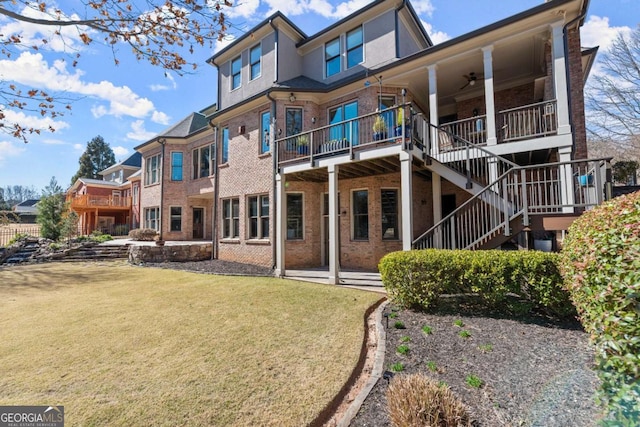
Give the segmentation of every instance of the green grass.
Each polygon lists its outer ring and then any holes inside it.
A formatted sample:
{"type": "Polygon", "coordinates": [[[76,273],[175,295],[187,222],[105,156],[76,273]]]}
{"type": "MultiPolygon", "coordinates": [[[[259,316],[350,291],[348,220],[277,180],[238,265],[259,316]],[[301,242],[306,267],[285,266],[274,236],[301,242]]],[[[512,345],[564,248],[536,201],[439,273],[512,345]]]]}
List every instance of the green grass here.
{"type": "Polygon", "coordinates": [[[464,326],[464,322],[460,319],[456,319],[458,320],[455,320],[453,324],[458,327],[462,327],[464,326]]]}
{"type": "Polygon", "coordinates": [[[471,337],[471,333],[470,332],[466,330],[463,330],[459,332],[458,335],[463,338],[467,338],[471,337]]]}
{"type": "Polygon", "coordinates": [[[408,354],[410,350],[408,346],[403,344],[404,345],[400,345],[396,348],[396,352],[399,354],[404,355],[408,354]]]}
{"type": "Polygon", "coordinates": [[[426,334],[429,335],[433,332],[433,328],[430,326],[426,325],[422,327],[422,331],[426,334]]]}
{"type": "Polygon", "coordinates": [[[427,368],[432,372],[437,372],[438,370],[437,365],[435,361],[427,361],[426,364],[427,368]]]}
{"type": "Polygon", "coordinates": [[[40,404],[63,404],[69,425],[263,425],[296,426],[308,424],[336,394],[346,381],[356,364],[362,343],[364,311],[380,297],[375,294],[334,287],[269,278],[226,277],[130,266],[122,263],[54,263],[0,269],[0,387],[3,405],[40,404]]]}
{"type": "Polygon", "coordinates": [[[467,375],[465,378],[465,382],[471,387],[476,388],[480,388],[484,383],[480,378],[474,375],[467,375]]]}
{"type": "Polygon", "coordinates": [[[397,373],[397,372],[401,372],[404,371],[404,366],[402,363],[398,362],[396,363],[395,363],[390,366],[390,370],[397,373]]]}

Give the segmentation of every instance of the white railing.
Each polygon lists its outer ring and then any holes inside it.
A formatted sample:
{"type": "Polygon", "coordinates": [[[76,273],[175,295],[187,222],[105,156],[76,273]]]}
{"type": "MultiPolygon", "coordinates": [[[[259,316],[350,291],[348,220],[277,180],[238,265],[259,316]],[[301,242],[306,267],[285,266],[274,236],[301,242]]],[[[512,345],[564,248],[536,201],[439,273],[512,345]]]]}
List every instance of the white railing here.
{"type": "Polygon", "coordinates": [[[577,214],[598,205],[610,196],[610,159],[594,159],[515,167],[507,171],[466,202],[429,229],[413,242],[414,249],[436,248],[455,249],[476,249],[481,247],[499,234],[510,235],[511,222],[521,216],[522,226],[530,225],[529,215],[555,213],[572,213],[577,214]],[[569,182],[563,181],[562,176],[570,177],[569,182]]]}
{"type": "Polygon", "coordinates": [[[499,131],[499,142],[507,142],[522,139],[553,135],[557,133],[557,105],[556,100],[551,100],[500,111],[497,117],[497,127],[499,131]]]}
{"type": "Polygon", "coordinates": [[[405,104],[397,107],[393,107],[377,112],[370,113],[356,118],[328,125],[287,137],[275,140],[278,164],[283,164],[302,161],[308,161],[329,156],[349,153],[353,155],[354,149],[393,144],[403,141],[409,141],[409,137],[412,133],[413,118],[417,114],[410,104],[405,104]]]}
{"type": "Polygon", "coordinates": [[[454,139],[446,137],[449,135],[453,135],[476,145],[481,145],[486,144],[486,115],[482,115],[447,123],[440,125],[440,129],[445,132],[440,139],[440,152],[447,151],[456,148],[454,139]]]}

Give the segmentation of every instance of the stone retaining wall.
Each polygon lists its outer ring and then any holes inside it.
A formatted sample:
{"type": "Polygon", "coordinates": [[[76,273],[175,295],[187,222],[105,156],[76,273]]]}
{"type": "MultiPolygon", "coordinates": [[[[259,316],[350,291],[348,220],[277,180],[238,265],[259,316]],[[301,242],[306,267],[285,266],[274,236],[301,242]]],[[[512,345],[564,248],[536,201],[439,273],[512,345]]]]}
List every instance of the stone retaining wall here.
{"type": "Polygon", "coordinates": [[[205,244],[181,245],[159,246],[130,246],[129,251],[129,262],[135,264],[146,262],[149,263],[169,262],[173,261],[178,262],[210,260],[212,256],[212,243],[205,244]]]}

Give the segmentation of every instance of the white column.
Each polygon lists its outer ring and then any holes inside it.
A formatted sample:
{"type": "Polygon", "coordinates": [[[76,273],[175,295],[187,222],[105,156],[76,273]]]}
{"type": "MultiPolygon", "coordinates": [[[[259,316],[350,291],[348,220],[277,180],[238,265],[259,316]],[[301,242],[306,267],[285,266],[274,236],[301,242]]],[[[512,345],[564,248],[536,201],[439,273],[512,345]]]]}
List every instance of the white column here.
{"type": "MultiPolygon", "coordinates": [[[[437,72],[436,74],[437,65],[432,65],[427,67],[428,68],[429,82],[429,120],[432,125],[437,126],[439,125],[438,120],[438,108],[437,85],[437,72]]],[[[438,131],[434,128],[430,128],[431,141],[430,154],[433,156],[439,154],[438,131]]]]}
{"type": "MultiPolygon", "coordinates": [[[[574,209],[572,206],[575,200],[574,193],[574,184],[573,173],[571,164],[560,166],[560,190],[561,202],[563,206],[563,213],[573,213],[574,209]]],[[[559,149],[559,162],[567,162],[571,160],[571,147],[563,147],[559,149]]]]}
{"type": "Polygon", "coordinates": [[[566,74],[566,68],[563,32],[563,22],[559,21],[551,25],[552,35],[552,63],[553,79],[557,104],[558,135],[571,133],[569,116],[568,93],[568,88],[566,74]]]}
{"type": "MultiPolygon", "coordinates": [[[[442,218],[442,207],[441,205],[442,199],[441,180],[441,176],[432,171],[432,183],[433,213],[433,217],[434,225],[438,223],[442,218]]],[[[443,248],[442,234],[434,236],[434,248],[443,248]]]]}
{"type": "Polygon", "coordinates": [[[402,242],[403,250],[407,251],[412,249],[413,233],[413,214],[412,203],[413,199],[412,184],[412,156],[408,153],[404,151],[399,154],[400,161],[401,177],[401,204],[402,226],[402,242]]]}
{"type": "Polygon", "coordinates": [[[286,225],[286,208],[285,177],[279,173],[277,173],[275,178],[276,184],[276,198],[277,202],[276,207],[276,216],[277,220],[275,226],[276,263],[275,272],[275,277],[283,277],[285,274],[285,247],[286,225]]]}
{"type": "Polygon", "coordinates": [[[487,143],[488,146],[497,145],[496,125],[495,119],[496,119],[494,91],[492,56],[493,46],[487,46],[482,49],[483,53],[484,71],[485,105],[486,113],[486,121],[487,143]]]}
{"type": "Polygon", "coordinates": [[[328,194],[329,204],[328,208],[329,218],[329,276],[328,280],[329,284],[339,284],[339,233],[339,220],[338,179],[338,165],[328,165],[328,194]]]}

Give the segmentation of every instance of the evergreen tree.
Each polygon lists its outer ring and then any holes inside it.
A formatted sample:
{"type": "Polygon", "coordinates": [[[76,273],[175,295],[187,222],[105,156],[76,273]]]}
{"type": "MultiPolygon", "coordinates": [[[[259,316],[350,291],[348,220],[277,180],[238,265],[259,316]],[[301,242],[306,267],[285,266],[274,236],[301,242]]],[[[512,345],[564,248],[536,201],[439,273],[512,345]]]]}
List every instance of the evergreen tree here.
{"type": "Polygon", "coordinates": [[[96,136],[88,143],[85,151],[81,156],[79,160],[79,169],[72,179],[71,184],[75,183],[78,178],[85,178],[100,179],[99,172],[115,164],[115,157],[113,151],[101,136],[96,136]]]}
{"type": "Polygon", "coordinates": [[[65,199],[62,187],[58,184],[56,178],[52,177],[48,186],[43,191],[43,195],[38,204],[37,222],[41,227],[41,236],[56,241],[60,238],[63,226],[63,214],[65,210],[65,199]]]}

